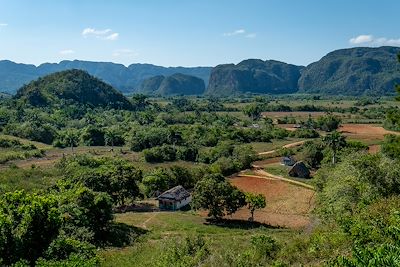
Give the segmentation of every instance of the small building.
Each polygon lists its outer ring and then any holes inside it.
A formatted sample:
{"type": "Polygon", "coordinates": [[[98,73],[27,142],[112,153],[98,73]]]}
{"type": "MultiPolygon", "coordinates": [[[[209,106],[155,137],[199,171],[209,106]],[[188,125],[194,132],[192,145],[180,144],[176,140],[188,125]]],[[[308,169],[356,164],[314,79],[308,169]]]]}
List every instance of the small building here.
{"type": "Polygon", "coordinates": [[[158,196],[157,198],[159,202],[159,208],[163,210],[178,210],[183,207],[187,205],[191,202],[192,198],[190,193],[181,186],[179,185],[168,190],[158,196]]]}
{"type": "Polygon", "coordinates": [[[293,166],[296,162],[296,160],[292,157],[288,156],[290,157],[283,157],[281,161],[281,165],[288,166],[293,166]]]}
{"type": "Polygon", "coordinates": [[[306,178],[310,178],[310,172],[306,165],[301,161],[296,163],[295,163],[291,169],[289,171],[289,176],[293,177],[306,178]]]}

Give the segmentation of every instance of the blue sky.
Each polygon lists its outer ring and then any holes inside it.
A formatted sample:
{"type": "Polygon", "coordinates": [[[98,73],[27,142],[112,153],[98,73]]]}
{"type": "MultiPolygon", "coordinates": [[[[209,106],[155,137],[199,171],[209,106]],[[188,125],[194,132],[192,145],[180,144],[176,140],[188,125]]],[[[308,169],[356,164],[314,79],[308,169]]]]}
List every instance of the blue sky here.
{"type": "Polygon", "coordinates": [[[0,59],[7,59],[23,63],[39,64],[45,62],[58,62],[64,59],[76,59],[96,61],[111,61],[128,65],[132,63],[149,63],[166,66],[212,66],[223,63],[236,63],[248,58],[274,59],[296,64],[306,65],[319,59],[328,52],[337,49],[356,46],[374,46],[389,45],[400,46],[400,1],[395,0],[201,0],[36,0],[0,0],[0,59]]]}

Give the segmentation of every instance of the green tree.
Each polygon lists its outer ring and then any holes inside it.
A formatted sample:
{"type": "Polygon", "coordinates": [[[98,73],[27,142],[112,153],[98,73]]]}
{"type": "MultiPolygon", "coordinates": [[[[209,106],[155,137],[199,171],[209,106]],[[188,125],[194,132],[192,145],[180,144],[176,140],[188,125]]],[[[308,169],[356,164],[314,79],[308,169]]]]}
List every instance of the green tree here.
{"type": "Polygon", "coordinates": [[[332,150],[333,154],[332,159],[332,164],[336,164],[336,158],[338,150],[343,147],[347,145],[346,144],[345,136],[344,136],[340,133],[336,131],[335,131],[330,134],[326,135],[323,139],[323,141],[327,147],[328,147],[332,150]]]}
{"type": "Polygon", "coordinates": [[[330,113],[327,114],[318,118],[316,122],[317,128],[321,129],[323,131],[327,132],[331,132],[336,130],[339,128],[341,121],[342,120],[338,117],[330,113]]]}
{"type": "Polygon", "coordinates": [[[79,135],[77,131],[72,129],[65,132],[64,140],[65,138],[65,142],[71,149],[72,154],[74,152],[73,148],[77,146],[79,143],[79,135]]]}
{"type": "Polygon", "coordinates": [[[249,117],[253,120],[257,120],[261,117],[262,107],[261,105],[257,104],[252,104],[243,108],[243,113],[249,117]]]}
{"type": "Polygon", "coordinates": [[[306,163],[312,168],[318,168],[321,164],[322,161],[324,157],[323,152],[323,144],[311,141],[307,141],[302,147],[301,155],[300,156],[302,160],[306,163]]]}
{"type": "Polygon", "coordinates": [[[162,192],[168,189],[172,183],[171,178],[168,174],[165,169],[160,168],[156,168],[149,173],[150,174],[145,175],[142,182],[146,187],[146,194],[147,196],[151,196],[156,192],[162,192]]]}
{"type": "Polygon", "coordinates": [[[113,218],[112,205],[111,197],[106,193],[100,192],[96,192],[86,187],[80,185],[65,183],[58,188],[54,193],[59,195],[59,210],[61,214],[63,214],[64,221],[63,230],[68,235],[74,236],[78,229],[86,229],[93,233],[94,240],[99,242],[104,239],[104,236],[108,229],[113,218]]]}
{"type": "Polygon", "coordinates": [[[6,265],[10,265],[22,259],[27,260],[31,265],[43,254],[52,241],[58,235],[59,229],[62,223],[61,213],[58,209],[58,204],[55,196],[41,196],[34,194],[28,194],[23,191],[17,191],[12,193],[7,193],[2,196],[0,200],[1,207],[0,212],[0,262],[6,265]]]}
{"type": "Polygon", "coordinates": [[[254,213],[256,209],[261,209],[266,207],[266,200],[264,195],[262,194],[245,193],[245,199],[248,209],[250,210],[251,216],[250,220],[253,221],[254,221],[254,213]]]}
{"type": "Polygon", "coordinates": [[[81,137],[82,141],[85,145],[92,146],[104,146],[105,142],[104,134],[105,136],[105,134],[103,130],[97,126],[91,125],[84,129],[82,134],[81,137]]]}
{"type": "Polygon", "coordinates": [[[219,219],[226,215],[232,214],[245,205],[245,201],[244,194],[239,190],[228,182],[222,177],[218,175],[216,176],[208,176],[197,182],[194,189],[192,202],[195,209],[201,209],[208,210],[208,216],[212,217],[215,219],[219,219]]]}
{"type": "Polygon", "coordinates": [[[390,135],[385,135],[384,141],[381,146],[382,152],[384,154],[393,159],[400,158],[400,136],[392,134],[388,134],[390,135]]]}
{"type": "Polygon", "coordinates": [[[105,130],[104,135],[105,144],[107,145],[111,145],[113,151],[115,145],[123,145],[124,143],[124,139],[122,136],[122,135],[118,129],[114,127],[110,127],[105,130]]]}

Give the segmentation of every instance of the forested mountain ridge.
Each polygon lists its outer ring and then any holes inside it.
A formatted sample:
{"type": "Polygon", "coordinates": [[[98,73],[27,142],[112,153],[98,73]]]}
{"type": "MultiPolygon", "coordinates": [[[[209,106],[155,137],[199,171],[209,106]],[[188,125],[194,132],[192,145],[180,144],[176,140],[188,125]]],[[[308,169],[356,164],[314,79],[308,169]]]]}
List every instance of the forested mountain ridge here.
{"type": "Polygon", "coordinates": [[[232,64],[226,64],[215,67],[212,71],[209,84],[205,94],[216,96],[226,96],[247,93],[266,93],[270,94],[293,93],[297,91],[297,82],[301,74],[302,66],[297,66],[273,60],[264,61],[257,59],[249,59],[243,61],[236,65],[232,64]]]}
{"type": "Polygon", "coordinates": [[[394,89],[395,85],[400,83],[399,66],[398,68],[397,56],[400,52],[400,48],[387,46],[376,48],[362,47],[337,50],[328,54],[316,62],[311,64],[305,68],[299,80],[299,92],[306,93],[316,93],[328,95],[338,94],[341,95],[378,95],[392,95],[395,93],[394,89]]]}
{"type": "Polygon", "coordinates": [[[306,67],[292,65],[271,60],[265,61],[253,59],[243,61],[237,65],[231,64],[219,65],[213,69],[206,94],[217,96],[226,96],[247,93],[277,94],[286,93],[300,93],[330,95],[351,95],[355,96],[366,95],[393,95],[395,85],[400,83],[399,68],[397,62],[397,56],[400,52],[400,48],[387,46],[375,48],[361,47],[337,50],[329,53],[318,61],[311,64],[306,67]]]}
{"type": "Polygon", "coordinates": [[[15,93],[18,88],[31,81],[43,76],[56,72],[72,69],[78,69],[86,71],[90,74],[110,84],[115,88],[124,93],[131,93],[135,91],[140,83],[145,79],[158,75],[170,76],[176,73],[180,73],[195,76],[204,80],[207,85],[211,67],[195,67],[191,68],[181,67],[165,67],[148,64],[132,64],[127,67],[123,65],[109,62],[96,62],[75,60],[71,61],[66,60],[59,63],[45,63],[38,66],[27,64],[20,64],[7,60],[2,60],[0,63],[0,91],[11,93],[15,93]]]}
{"type": "Polygon", "coordinates": [[[337,50],[329,53],[318,61],[310,64],[306,67],[293,65],[273,60],[248,59],[236,64],[225,64],[219,65],[214,68],[206,67],[185,68],[181,67],[171,67],[167,68],[148,64],[133,64],[127,67],[121,64],[102,62],[94,62],[74,60],[57,63],[46,63],[37,67],[33,65],[19,64],[6,60],[0,61],[0,92],[15,93],[18,88],[33,80],[51,73],[71,69],[80,69],[110,84],[115,88],[124,93],[148,93],[153,92],[161,85],[161,76],[168,77],[178,73],[193,76],[202,79],[207,87],[204,94],[218,97],[238,95],[247,93],[266,94],[299,93],[330,95],[394,95],[394,85],[400,84],[400,77],[396,61],[400,48],[386,46],[375,48],[360,47],[337,50]]]}
{"type": "Polygon", "coordinates": [[[194,76],[178,73],[167,77],[161,76],[157,76],[144,80],[139,87],[137,91],[139,93],[154,95],[170,96],[171,95],[199,95],[203,94],[205,89],[205,85],[203,80],[194,76]]]}
{"type": "Polygon", "coordinates": [[[131,108],[131,104],[127,98],[114,88],[84,71],[74,69],[55,73],[54,73],[38,79],[20,88],[14,98],[20,99],[33,106],[53,106],[57,104],[66,103],[86,105],[97,107],[95,106],[129,109],[131,108]]]}

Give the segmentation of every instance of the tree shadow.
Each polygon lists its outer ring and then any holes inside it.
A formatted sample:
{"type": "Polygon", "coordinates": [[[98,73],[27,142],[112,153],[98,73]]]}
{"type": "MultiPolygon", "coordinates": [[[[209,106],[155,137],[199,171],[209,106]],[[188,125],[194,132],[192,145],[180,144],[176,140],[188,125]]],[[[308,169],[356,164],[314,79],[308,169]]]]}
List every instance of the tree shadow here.
{"type": "Polygon", "coordinates": [[[284,229],[283,227],[270,225],[268,224],[255,221],[242,220],[234,219],[219,219],[207,218],[205,223],[203,224],[209,225],[213,225],[226,228],[239,229],[253,229],[260,228],[279,229],[284,229]]]}
{"type": "Polygon", "coordinates": [[[135,203],[137,204],[129,205],[123,205],[116,207],[115,207],[113,211],[116,213],[136,212],[148,212],[159,211],[159,209],[157,205],[150,203],[135,203]]]}
{"type": "Polygon", "coordinates": [[[130,245],[136,241],[139,237],[146,234],[148,230],[133,226],[122,223],[113,222],[103,236],[103,245],[105,246],[120,247],[124,247],[130,245]]]}

